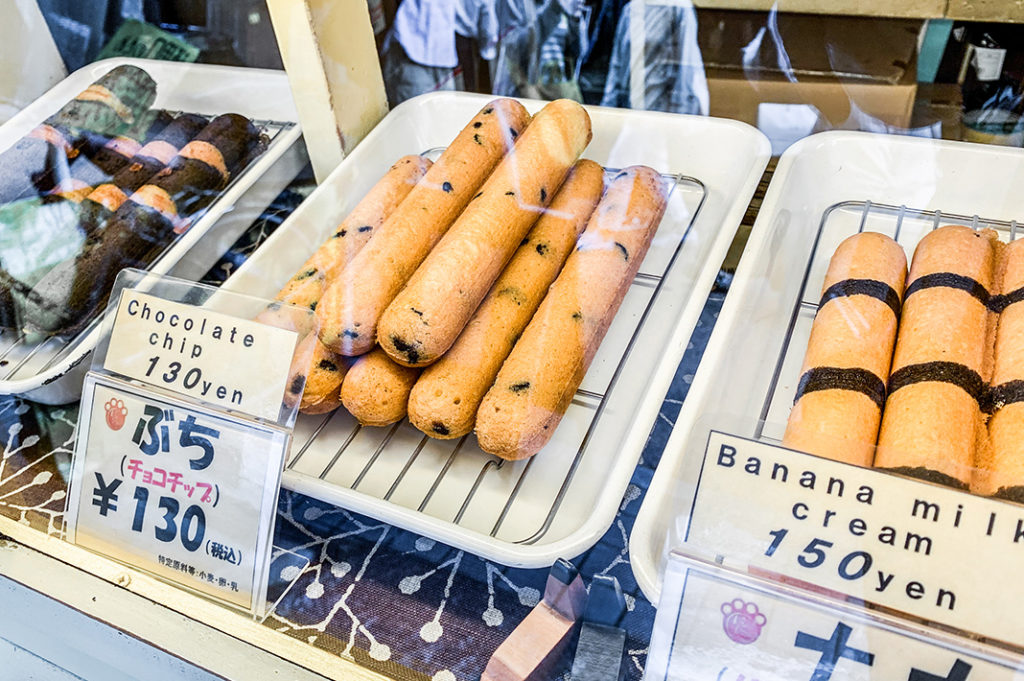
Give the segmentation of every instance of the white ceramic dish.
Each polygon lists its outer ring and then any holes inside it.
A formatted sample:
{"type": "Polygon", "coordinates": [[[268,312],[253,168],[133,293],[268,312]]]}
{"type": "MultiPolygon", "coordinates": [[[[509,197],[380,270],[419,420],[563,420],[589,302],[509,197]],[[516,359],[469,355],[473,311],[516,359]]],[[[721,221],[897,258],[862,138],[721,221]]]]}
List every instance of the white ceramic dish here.
{"type": "MultiPolygon", "coordinates": [[[[590,107],[594,138],[584,155],[612,169],[642,162],[663,172],[697,178],[678,182],[654,243],[576,398],[549,445],[529,462],[503,463],[479,450],[472,435],[462,443],[428,440],[406,422],[391,428],[360,428],[343,409],[328,417],[300,417],[283,486],[386,521],[508,565],[535,567],[549,565],[559,557],[573,557],[593,545],[610,525],[657,413],[719,268],[769,157],[768,141],[756,130],[740,122],[590,107]],[[625,361],[626,349],[660,280],[660,289],[625,361]]],[[[270,298],[394,161],[404,154],[425,152],[446,145],[490,98],[460,93],[440,93],[420,96],[394,109],[224,286],[270,298]]],[[[544,102],[525,101],[528,110],[537,111],[544,102]]]]}
{"type": "Polygon", "coordinates": [[[895,237],[910,257],[918,241],[931,229],[948,223],[996,228],[1004,241],[1018,236],[1016,220],[1024,218],[1019,188],[1024,182],[1024,150],[854,132],[829,132],[808,137],[789,148],[779,162],[704,355],[637,518],[630,540],[631,566],[642,589],[653,602],[657,602],[667,550],[682,543],[708,434],[711,429],[778,444],[784,430],[828,260],[841,240],[858,230],[879,231],[895,237]]]}
{"type": "MultiPolygon", "coordinates": [[[[194,279],[203,275],[301,169],[306,157],[286,75],[280,71],[119,58],[96,62],[76,71],[0,127],[0,148],[4,150],[106,72],[121,64],[133,64],[147,71],[157,83],[156,108],[212,115],[235,112],[262,123],[273,139],[268,149],[241,174],[188,230],[150,268],[153,272],[194,279]]],[[[10,331],[0,335],[0,394],[16,394],[43,403],[60,404],[78,400],[88,358],[99,337],[99,319],[72,339],[54,338],[35,343],[10,331]]]]}

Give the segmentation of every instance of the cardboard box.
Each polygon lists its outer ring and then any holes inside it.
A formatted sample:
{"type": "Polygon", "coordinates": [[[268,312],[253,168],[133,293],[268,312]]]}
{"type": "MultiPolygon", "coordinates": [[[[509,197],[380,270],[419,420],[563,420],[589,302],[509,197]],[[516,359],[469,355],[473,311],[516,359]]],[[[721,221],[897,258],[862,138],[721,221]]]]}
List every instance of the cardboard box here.
{"type": "Polygon", "coordinates": [[[749,12],[701,11],[698,16],[700,45],[708,81],[711,115],[737,119],[759,127],[772,140],[774,153],[779,153],[795,140],[814,132],[832,129],[857,129],[884,132],[901,131],[910,128],[916,91],[916,53],[921,21],[811,15],[778,15],[772,23],[767,13],[749,12]]]}

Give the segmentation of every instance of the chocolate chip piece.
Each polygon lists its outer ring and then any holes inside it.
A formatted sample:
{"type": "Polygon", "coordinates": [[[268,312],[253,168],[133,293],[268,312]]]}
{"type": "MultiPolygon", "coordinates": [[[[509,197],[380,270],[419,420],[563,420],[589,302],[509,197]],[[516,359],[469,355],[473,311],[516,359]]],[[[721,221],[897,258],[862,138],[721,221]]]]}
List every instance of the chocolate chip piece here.
{"type": "Polygon", "coordinates": [[[357,232],[364,233],[370,231],[374,228],[373,227],[369,225],[365,225],[358,228],[357,232]]]}
{"type": "Polygon", "coordinates": [[[443,423],[436,421],[432,423],[432,431],[440,435],[450,435],[450,430],[443,423]]]}
{"type": "Polygon", "coordinates": [[[489,107],[483,111],[483,114],[490,114],[493,112],[493,108],[491,107],[489,107]]]}
{"type": "Polygon", "coordinates": [[[627,262],[629,258],[629,253],[625,246],[618,242],[615,242],[615,246],[621,251],[623,256],[627,262]]]}
{"type": "Polygon", "coordinates": [[[390,339],[395,349],[399,352],[405,355],[409,362],[414,364],[418,361],[419,357],[418,351],[410,344],[406,342],[396,335],[392,335],[390,339]]]}
{"type": "Polygon", "coordinates": [[[512,392],[518,394],[524,392],[530,388],[530,381],[524,381],[511,385],[509,388],[512,392]]]}
{"type": "Polygon", "coordinates": [[[317,273],[317,268],[311,268],[300,273],[295,276],[295,281],[299,281],[307,279],[311,277],[317,273]]]}
{"type": "Polygon", "coordinates": [[[473,124],[473,127],[479,129],[481,126],[482,128],[483,123],[479,121],[478,121],[473,124]]]}
{"type": "Polygon", "coordinates": [[[483,192],[481,191],[474,196],[472,200],[474,200],[482,196],[483,192]]]}
{"type": "Polygon", "coordinates": [[[529,241],[529,238],[525,238],[521,241],[520,246],[526,245],[529,241]]]}
{"type": "Polygon", "coordinates": [[[347,329],[342,332],[342,337],[354,339],[357,339],[359,336],[358,332],[350,329],[347,329]]]}
{"type": "Polygon", "coordinates": [[[451,183],[446,181],[442,185],[442,190],[448,193],[452,192],[453,188],[451,184],[451,183]]]}
{"type": "Polygon", "coordinates": [[[319,362],[318,367],[323,370],[334,372],[336,372],[338,369],[337,365],[328,359],[324,359],[319,362]]]}
{"type": "Polygon", "coordinates": [[[336,231],[332,238],[336,238],[345,237],[347,233],[347,230],[343,229],[336,231]]]}
{"type": "Polygon", "coordinates": [[[513,140],[517,139],[518,135],[519,134],[517,130],[513,128],[510,128],[510,133],[513,140]]]}
{"type": "Polygon", "coordinates": [[[515,192],[513,191],[508,191],[504,194],[507,196],[515,196],[515,192]]]}
{"type": "Polygon", "coordinates": [[[289,392],[292,394],[297,395],[301,393],[304,385],[305,377],[301,374],[295,376],[292,382],[289,387],[289,392]]]}
{"type": "Polygon", "coordinates": [[[410,307],[410,310],[417,315],[421,317],[423,316],[423,312],[416,309],[417,308],[410,307]]]}
{"type": "Polygon", "coordinates": [[[311,311],[315,311],[317,307],[318,301],[314,300],[308,306],[311,311]]]}
{"type": "Polygon", "coordinates": [[[547,244],[543,243],[538,243],[536,246],[536,252],[542,256],[547,254],[549,248],[547,244]]]}
{"type": "Polygon", "coordinates": [[[572,318],[577,321],[582,321],[583,317],[581,311],[577,311],[573,313],[572,318]]]}
{"type": "Polygon", "coordinates": [[[475,134],[474,133],[473,138],[476,143],[480,145],[483,145],[483,143],[479,135],[480,134],[475,134]]]}
{"type": "Polygon", "coordinates": [[[542,187],[540,190],[540,199],[542,203],[546,202],[547,198],[547,194],[546,189],[542,187]]]}

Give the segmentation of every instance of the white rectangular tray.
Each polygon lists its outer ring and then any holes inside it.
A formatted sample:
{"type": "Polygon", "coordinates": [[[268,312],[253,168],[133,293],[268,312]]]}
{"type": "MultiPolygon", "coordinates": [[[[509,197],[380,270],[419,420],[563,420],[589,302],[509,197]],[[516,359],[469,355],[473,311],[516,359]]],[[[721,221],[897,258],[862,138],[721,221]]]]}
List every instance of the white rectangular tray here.
{"type": "MultiPolygon", "coordinates": [[[[592,107],[593,140],[584,155],[611,169],[643,163],[676,178],[668,210],[638,275],[575,399],[550,443],[532,460],[505,464],[479,450],[473,435],[458,441],[432,441],[404,422],[389,428],[361,428],[343,409],[330,416],[299,417],[283,486],[366,514],[511,566],[547,566],[559,557],[574,557],[594,544],[609,527],[718,270],[769,157],[768,141],[756,130],[740,122],[592,107]]],[[[445,146],[491,97],[458,93],[434,93],[397,106],[224,286],[228,289],[272,297],[388,167],[404,154],[426,152],[445,146]]],[[[544,102],[524,101],[532,113],[544,102]]]]}
{"type": "MultiPolygon", "coordinates": [[[[286,75],[280,71],[123,58],[114,58],[93,63],[76,71],[0,127],[0,150],[7,148],[110,69],[126,63],[142,68],[158,83],[154,108],[211,115],[236,112],[253,120],[272,138],[267,150],[233,181],[205,213],[151,265],[150,271],[192,279],[201,277],[273,200],[304,165],[306,157],[286,75]]],[[[88,327],[72,338],[58,336],[41,340],[30,338],[9,329],[0,334],[0,394],[16,394],[42,403],[60,404],[78,400],[88,357],[98,340],[101,315],[88,327]]]]}
{"type": "MultiPolygon", "coordinates": [[[[667,551],[682,543],[706,442],[711,429],[775,444],[780,442],[789,413],[824,276],[833,251],[843,239],[859,231],[877,231],[894,237],[911,257],[918,241],[930,230],[949,223],[996,229],[1005,242],[1018,236],[1016,219],[1024,219],[1019,187],[1024,183],[1024,150],[853,132],[831,132],[810,136],[787,149],[774,174],[715,327],[635,523],[630,541],[631,566],[644,593],[657,603],[667,551]]],[[[756,500],[752,500],[750,513],[757,513],[756,500]]]]}

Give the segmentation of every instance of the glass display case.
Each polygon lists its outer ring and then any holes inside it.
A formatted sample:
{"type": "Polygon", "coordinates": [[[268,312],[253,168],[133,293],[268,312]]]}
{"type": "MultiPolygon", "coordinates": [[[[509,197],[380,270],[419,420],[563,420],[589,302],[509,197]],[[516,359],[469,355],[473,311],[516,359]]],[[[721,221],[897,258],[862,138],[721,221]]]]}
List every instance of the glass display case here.
{"type": "Polygon", "coordinates": [[[625,0],[303,0],[60,3],[2,0],[5,76],[0,76],[0,415],[6,434],[0,468],[0,607],[0,678],[574,679],[1016,678],[1023,664],[1024,622],[1016,611],[1024,461],[1024,366],[1017,329],[1024,279],[1017,246],[1024,165],[1024,15],[1015,2],[848,3],[625,0]],[[241,612],[193,587],[201,560],[233,562],[233,547],[201,539],[217,513],[156,475],[100,473],[80,462],[79,413],[110,433],[91,449],[116,463],[112,434],[125,426],[125,459],[200,444],[166,407],[165,435],[137,399],[80,408],[83,380],[90,368],[179,413],[217,403],[221,422],[273,428],[291,442],[283,462],[272,530],[269,575],[268,612],[241,612]],[[172,278],[217,287],[187,303],[199,318],[214,312],[294,338],[288,350],[259,356],[202,348],[207,327],[144,333],[114,319],[127,294],[114,280],[129,267],[140,294],[160,299],[172,278]],[[75,518],[122,519],[118,546],[148,532],[170,546],[155,570],[69,535],[65,505],[75,498],[75,518]],[[281,424],[202,384],[212,361],[243,384],[270,390],[281,424]],[[152,351],[150,371],[122,368],[152,351]]]}

